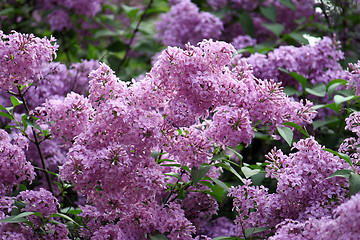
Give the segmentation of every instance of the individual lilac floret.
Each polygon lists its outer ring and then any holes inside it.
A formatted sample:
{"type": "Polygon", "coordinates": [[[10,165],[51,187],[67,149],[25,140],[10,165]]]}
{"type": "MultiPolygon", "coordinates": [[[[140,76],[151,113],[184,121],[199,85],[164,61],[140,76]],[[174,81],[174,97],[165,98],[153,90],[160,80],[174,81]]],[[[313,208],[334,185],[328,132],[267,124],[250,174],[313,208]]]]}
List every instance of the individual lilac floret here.
{"type": "Polygon", "coordinates": [[[51,135],[56,136],[59,140],[63,140],[63,142],[67,147],[71,146],[75,136],[76,136],[85,131],[89,124],[89,119],[93,113],[92,107],[88,100],[81,95],[74,93],[69,93],[64,100],[52,100],[46,101],[43,105],[43,107],[39,107],[34,110],[35,115],[41,119],[38,120],[42,123],[46,123],[51,122],[50,125],[51,135]]]}
{"type": "Polygon", "coordinates": [[[156,24],[156,28],[158,32],[158,36],[162,39],[162,44],[169,46],[182,46],[188,42],[195,44],[200,41],[211,38],[218,39],[223,28],[222,23],[217,17],[207,12],[199,11],[199,8],[189,0],[184,0],[172,6],[170,11],[162,15],[160,20],[156,24]]]}
{"type": "Polygon", "coordinates": [[[13,85],[27,84],[32,83],[41,78],[42,74],[42,65],[49,62],[55,57],[58,46],[55,42],[55,38],[51,37],[50,39],[36,37],[32,34],[23,34],[12,31],[12,34],[7,35],[0,31],[0,63],[1,67],[0,72],[0,89],[4,90],[8,90],[12,89],[13,85]]]}
{"type": "Polygon", "coordinates": [[[27,180],[33,180],[35,177],[34,169],[30,162],[26,160],[25,154],[23,149],[27,146],[27,142],[20,139],[14,143],[12,143],[10,137],[6,131],[0,129],[0,185],[0,196],[11,192],[14,185],[19,185],[22,181],[27,180]]]}

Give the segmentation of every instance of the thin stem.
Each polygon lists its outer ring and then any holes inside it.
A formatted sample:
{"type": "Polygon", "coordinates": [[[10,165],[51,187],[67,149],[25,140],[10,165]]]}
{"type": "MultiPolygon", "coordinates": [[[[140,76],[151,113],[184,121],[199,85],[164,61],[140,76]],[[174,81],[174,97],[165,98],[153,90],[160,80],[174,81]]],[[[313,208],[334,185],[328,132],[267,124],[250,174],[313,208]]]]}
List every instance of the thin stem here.
{"type": "Polygon", "coordinates": [[[120,73],[119,72],[122,66],[125,62],[128,56],[128,54],[131,48],[131,46],[136,34],[139,30],[140,25],[141,23],[145,18],[147,14],[148,9],[150,8],[153,2],[153,0],[150,0],[148,4],[140,18],[134,30],[133,31],[131,38],[129,42],[126,46],[125,54],[123,58],[120,62],[116,70],[116,73],[120,73]]]}
{"type": "Polygon", "coordinates": [[[326,4],[322,1],[324,0],[319,1],[321,2],[321,7],[320,7],[324,15],[324,16],[329,28],[332,29],[332,28],[331,24],[330,19],[326,11],[326,4]]]}
{"type": "MultiPolygon", "coordinates": [[[[51,183],[49,174],[47,171],[47,170],[43,155],[41,150],[39,141],[36,134],[35,129],[34,127],[31,127],[33,133],[34,141],[38,151],[42,165],[42,167],[44,170],[45,175],[46,179],[50,191],[54,196],[54,191],[53,191],[51,183]]],[[[28,116],[30,111],[27,103],[20,89],[18,87],[18,95],[21,99],[25,107],[26,113],[28,116]]]]}

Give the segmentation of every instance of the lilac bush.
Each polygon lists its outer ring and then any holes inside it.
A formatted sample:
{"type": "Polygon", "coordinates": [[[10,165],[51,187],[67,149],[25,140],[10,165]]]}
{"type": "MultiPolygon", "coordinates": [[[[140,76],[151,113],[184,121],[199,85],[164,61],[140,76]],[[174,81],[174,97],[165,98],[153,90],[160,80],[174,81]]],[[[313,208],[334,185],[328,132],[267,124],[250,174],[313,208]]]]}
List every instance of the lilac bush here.
{"type": "Polygon", "coordinates": [[[18,13],[10,7],[24,2],[0,3],[6,7],[0,18],[9,22],[1,23],[0,40],[0,92],[0,235],[2,239],[190,239],[198,240],[249,239],[358,239],[357,211],[360,187],[359,148],[358,63],[351,63],[336,40],[325,35],[313,45],[301,45],[303,32],[318,27],[321,15],[314,13],[314,1],[208,1],[204,2],[178,1],[93,1],[89,4],[79,1],[29,1],[18,13]],[[15,20],[26,33],[7,30],[15,20]],[[295,97],[288,97],[289,86],[299,95],[295,97]],[[47,29],[41,33],[31,30],[40,25],[47,29]],[[331,109],[334,113],[328,117],[323,109],[331,109]],[[40,23],[46,18],[51,26],[40,23]],[[94,37],[77,40],[79,36],[94,37]],[[38,20],[30,24],[28,20],[34,18],[38,20]],[[322,111],[319,119],[316,109],[322,111]]]}

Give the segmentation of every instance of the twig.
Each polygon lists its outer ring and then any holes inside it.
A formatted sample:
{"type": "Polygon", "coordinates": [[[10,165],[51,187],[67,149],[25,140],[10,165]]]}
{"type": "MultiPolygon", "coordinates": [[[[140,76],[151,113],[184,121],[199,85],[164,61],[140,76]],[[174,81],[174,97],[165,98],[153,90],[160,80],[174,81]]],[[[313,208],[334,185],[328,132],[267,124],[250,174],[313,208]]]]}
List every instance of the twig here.
{"type": "MultiPolygon", "coordinates": [[[[40,159],[41,159],[42,167],[45,171],[44,171],[46,178],[46,180],[50,191],[54,196],[54,194],[51,183],[49,174],[48,174],[45,162],[43,156],[37,136],[34,127],[31,127],[33,134],[35,144],[39,153],[40,159]]],[[[20,89],[18,87],[18,95],[21,99],[24,105],[27,114],[28,116],[30,111],[28,105],[20,89]]]]}
{"type": "Polygon", "coordinates": [[[118,74],[122,66],[126,60],[129,52],[131,48],[131,46],[136,34],[139,30],[139,27],[141,23],[145,18],[147,14],[147,12],[151,6],[153,2],[153,0],[150,0],[148,4],[140,18],[134,30],[133,31],[131,38],[129,42],[126,46],[125,54],[123,58],[120,62],[115,72],[118,74]]]}

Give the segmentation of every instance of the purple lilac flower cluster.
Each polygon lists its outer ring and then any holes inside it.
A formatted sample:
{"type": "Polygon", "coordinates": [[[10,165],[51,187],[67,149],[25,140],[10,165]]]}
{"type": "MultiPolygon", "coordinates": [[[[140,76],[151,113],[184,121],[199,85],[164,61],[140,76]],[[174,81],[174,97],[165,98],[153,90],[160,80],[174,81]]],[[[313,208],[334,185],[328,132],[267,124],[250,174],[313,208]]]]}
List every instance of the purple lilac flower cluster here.
{"type": "Polygon", "coordinates": [[[314,239],[325,240],[329,239],[350,240],[355,240],[360,238],[359,226],[359,220],[360,194],[356,194],[349,200],[343,203],[332,211],[331,215],[326,216],[319,218],[311,218],[303,222],[287,220],[277,226],[276,234],[268,239],[272,240],[294,239],[297,240],[310,240],[314,239]]]}
{"type": "Polygon", "coordinates": [[[349,64],[350,70],[348,74],[349,74],[348,84],[347,84],[349,88],[355,87],[355,91],[356,95],[360,95],[360,61],[357,61],[359,62],[353,64],[349,64]]]}
{"type": "Polygon", "coordinates": [[[42,69],[43,65],[52,61],[55,56],[56,58],[56,51],[58,46],[55,42],[55,38],[51,37],[50,39],[36,37],[32,34],[23,34],[12,31],[12,34],[7,35],[0,31],[0,65],[2,66],[0,72],[0,89],[9,90],[13,88],[13,84],[22,85],[33,83],[40,79],[43,74],[42,69]]]}
{"type": "Polygon", "coordinates": [[[282,83],[283,86],[294,86],[300,89],[300,84],[294,79],[287,74],[279,70],[280,67],[290,72],[295,72],[302,75],[310,81],[314,85],[321,83],[328,84],[331,80],[340,78],[345,79],[347,78],[347,73],[342,68],[339,61],[343,59],[344,55],[338,48],[338,44],[328,37],[325,37],[314,45],[306,45],[301,47],[287,46],[282,46],[267,54],[267,55],[256,53],[247,58],[242,58],[242,60],[252,65],[255,76],[262,79],[272,79],[282,83]]]}
{"type": "Polygon", "coordinates": [[[195,44],[203,39],[207,39],[211,38],[216,39],[220,37],[223,26],[222,22],[216,17],[208,12],[199,11],[199,8],[189,0],[182,0],[172,6],[170,11],[162,15],[160,20],[156,23],[156,28],[158,32],[158,36],[164,45],[171,46],[182,46],[187,43],[195,44]]]}
{"type": "Polygon", "coordinates": [[[69,68],[64,64],[57,62],[51,62],[50,64],[43,66],[42,71],[43,73],[41,79],[34,83],[34,87],[30,88],[27,92],[26,97],[29,104],[32,109],[39,106],[47,100],[56,99],[63,99],[66,94],[72,92],[72,91],[83,95],[87,95],[89,87],[89,81],[88,76],[91,71],[99,67],[99,62],[96,60],[83,60],[80,62],[71,64],[69,68]]]}
{"type": "Polygon", "coordinates": [[[21,201],[26,205],[22,208],[22,212],[37,212],[41,214],[41,217],[36,215],[30,215],[28,218],[30,222],[34,225],[34,230],[36,227],[39,231],[33,231],[31,224],[27,225],[21,225],[9,223],[0,223],[0,236],[4,239],[13,239],[11,238],[7,238],[9,235],[14,237],[14,239],[22,239],[26,240],[37,239],[46,239],[53,240],[62,239],[67,240],[69,231],[65,225],[59,222],[54,222],[46,224],[45,225],[43,221],[48,218],[53,214],[58,212],[57,208],[60,206],[58,200],[54,197],[52,193],[42,188],[38,191],[27,190],[22,192],[18,195],[17,199],[21,201]]]}
{"type": "Polygon", "coordinates": [[[35,177],[34,169],[30,162],[27,161],[24,150],[27,148],[28,144],[25,137],[18,135],[14,136],[11,138],[7,132],[1,129],[0,130],[0,177],[0,197],[11,192],[14,185],[19,185],[22,181],[27,180],[33,180],[35,177]]]}
{"type": "MultiPolygon", "coordinates": [[[[126,238],[141,239],[145,234],[157,231],[166,234],[169,239],[189,239],[204,218],[206,220],[217,211],[216,202],[205,193],[192,193],[187,201],[196,201],[200,204],[191,208],[182,206],[176,200],[166,201],[164,193],[167,183],[174,183],[172,178],[167,177],[163,174],[180,170],[172,167],[160,167],[150,155],[151,151],[167,152],[167,158],[190,168],[210,161],[213,144],[234,146],[242,142],[249,144],[254,135],[253,128],[259,124],[268,125],[272,129],[286,121],[294,121],[301,125],[312,120],[315,114],[311,109],[311,103],[303,104],[287,98],[278,85],[274,83],[254,78],[249,67],[245,64],[230,70],[229,66],[235,49],[231,44],[204,40],[198,47],[187,45],[185,50],[175,47],[169,47],[160,54],[152,70],[141,80],[128,85],[118,79],[107,65],[101,64],[99,68],[90,73],[89,100],[71,92],[63,101],[57,100],[47,101],[39,111],[41,120],[51,122],[50,128],[52,135],[65,137],[73,142],[67,155],[67,159],[60,171],[60,177],[64,180],[72,181],[75,190],[84,194],[97,211],[108,220],[110,224],[100,221],[93,224],[93,228],[83,233],[101,237],[102,233],[115,237],[117,233],[126,238]],[[192,213],[201,210],[204,214],[194,219],[192,213]],[[261,114],[265,109],[273,113],[271,117],[261,114]],[[224,131],[235,139],[216,134],[224,131]],[[159,216],[160,220],[149,216],[159,216]],[[207,211],[202,210],[206,206],[207,211]]],[[[190,176],[185,173],[177,172],[188,181],[190,176]]],[[[209,174],[218,176],[217,169],[211,169],[209,174]]]]}
{"type": "Polygon", "coordinates": [[[340,169],[345,169],[350,167],[347,163],[331,153],[324,151],[324,147],[317,143],[313,137],[294,143],[294,148],[298,151],[287,156],[280,150],[273,149],[267,156],[270,164],[266,166],[267,176],[273,178],[277,178],[277,184],[276,193],[270,194],[264,186],[258,187],[250,186],[251,180],[246,180],[245,185],[230,189],[229,195],[235,197],[234,202],[234,208],[239,214],[235,222],[237,226],[237,234],[240,236],[244,235],[244,230],[248,228],[257,227],[268,227],[273,230],[276,225],[288,219],[299,221],[303,221],[312,218],[319,218],[329,215],[336,206],[346,201],[345,197],[347,184],[344,178],[333,178],[327,179],[331,174],[340,169]],[[317,191],[313,191],[316,187],[317,191]]]}
{"type": "Polygon", "coordinates": [[[93,17],[100,11],[102,6],[103,0],[94,0],[90,1],[78,0],[57,0],[53,1],[41,0],[37,0],[37,4],[41,10],[51,12],[47,16],[46,20],[51,26],[51,30],[61,30],[68,29],[72,28],[74,23],[70,20],[69,12],[73,12],[79,15],[83,15],[87,17],[93,17]]]}
{"type": "Polygon", "coordinates": [[[193,44],[204,39],[224,39],[235,44],[235,47],[240,48],[259,42],[263,42],[271,37],[276,37],[273,33],[262,24],[272,22],[264,16],[258,11],[254,11],[260,8],[273,8],[276,12],[276,22],[283,24],[285,33],[295,29],[299,24],[295,21],[300,18],[308,19],[312,16],[317,16],[314,8],[315,2],[312,0],[302,0],[292,1],[293,7],[297,10],[291,9],[280,1],[267,0],[265,1],[241,0],[208,0],[207,2],[210,7],[216,10],[226,9],[224,17],[219,19],[207,12],[201,12],[196,5],[189,0],[185,1],[171,1],[172,6],[170,11],[162,15],[161,19],[157,22],[157,27],[158,35],[164,45],[173,46],[181,46],[189,42],[193,44]],[[249,37],[245,32],[240,22],[236,19],[239,15],[239,10],[249,12],[255,29],[254,39],[249,37]],[[234,11],[230,11],[226,8],[234,9],[234,11]]]}
{"type": "Polygon", "coordinates": [[[338,150],[339,152],[344,153],[350,156],[352,160],[355,165],[356,163],[355,168],[358,173],[360,173],[360,170],[358,166],[360,153],[359,145],[360,143],[360,112],[354,112],[349,115],[349,117],[345,119],[346,124],[345,129],[349,130],[357,135],[355,136],[357,137],[350,137],[346,138],[340,146],[338,150]]]}
{"type": "Polygon", "coordinates": [[[50,129],[53,136],[56,137],[59,142],[66,145],[68,149],[71,146],[75,136],[79,135],[82,132],[88,127],[89,120],[93,113],[92,107],[88,100],[84,96],[71,92],[66,97],[64,100],[46,100],[42,107],[37,107],[34,111],[39,119],[39,123],[47,123],[51,121],[55,122],[50,125],[50,129]]]}

